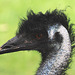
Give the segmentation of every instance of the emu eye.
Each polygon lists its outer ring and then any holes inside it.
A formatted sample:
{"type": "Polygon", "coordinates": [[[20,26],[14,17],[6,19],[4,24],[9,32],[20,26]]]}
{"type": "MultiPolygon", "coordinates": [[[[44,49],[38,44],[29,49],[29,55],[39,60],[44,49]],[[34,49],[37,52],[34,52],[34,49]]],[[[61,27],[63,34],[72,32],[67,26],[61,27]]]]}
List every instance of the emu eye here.
{"type": "Polygon", "coordinates": [[[34,36],[38,39],[41,39],[43,36],[43,34],[37,34],[34,36]]]}

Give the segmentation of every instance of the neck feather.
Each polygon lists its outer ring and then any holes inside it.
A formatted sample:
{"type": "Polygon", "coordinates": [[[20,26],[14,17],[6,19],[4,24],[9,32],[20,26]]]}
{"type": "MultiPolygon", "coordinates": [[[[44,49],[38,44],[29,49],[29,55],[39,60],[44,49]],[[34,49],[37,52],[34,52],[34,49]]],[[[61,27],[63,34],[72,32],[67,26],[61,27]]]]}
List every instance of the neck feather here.
{"type": "Polygon", "coordinates": [[[37,75],[61,75],[62,71],[66,68],[65,67],[67,64],[70,57],[71,49],[71,45],[69,35],[66,29],[62,26],[61,27],[58,31],[60,31],[61,28],[63,28],[61,31],[62,37],[63,35],[63,43],[61,44],[61,48],[58,50],[54,50],[51,54],[50,52],[46,60],[42,63],[41,64],[36,74],[37,75]],[[66,31],[62,31],[63,29],[66,31]]]}

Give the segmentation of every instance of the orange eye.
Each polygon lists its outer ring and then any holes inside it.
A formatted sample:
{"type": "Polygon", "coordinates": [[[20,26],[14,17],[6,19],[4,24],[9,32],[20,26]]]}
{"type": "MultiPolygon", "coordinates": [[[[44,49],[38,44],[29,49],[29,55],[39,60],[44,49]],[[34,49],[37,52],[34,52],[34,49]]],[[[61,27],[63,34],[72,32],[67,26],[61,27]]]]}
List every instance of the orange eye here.
{"type": "Polygon", "coordinates": [[[39,39],[41,39],[43,36],[43,34],[36,34],[36,38],[39,39]]]}

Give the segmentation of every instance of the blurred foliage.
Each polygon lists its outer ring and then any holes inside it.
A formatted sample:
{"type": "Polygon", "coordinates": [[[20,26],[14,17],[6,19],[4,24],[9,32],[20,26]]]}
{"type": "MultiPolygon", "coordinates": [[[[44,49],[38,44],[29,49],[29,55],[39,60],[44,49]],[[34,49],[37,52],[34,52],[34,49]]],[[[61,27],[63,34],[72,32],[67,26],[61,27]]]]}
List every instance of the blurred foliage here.
{"type": "MultiPolygon", "coordinates": [[[[65,12],[68,17],[71,20],[70,23],[75,23],[75,0],[0,0],[0,45],[1,45],[7,41],[8,40],[15,36],[16,31],[18,27],[18,23],[19,23],[21,18],[26,17],[27,13],[27,10],[28,12],[31,8],[35,13],[41,12],[45,13],[47,10],[51,10],[52,12],[52,10],[57,8],[59,11],[60,9],[65,10],[66,8],[66,12],[65,12]]],[[[34,51],[23,51],[21,52],[12,53],[8,54],[0,55],[0,75],[34,75],[34,74],[36,71],[39,65],[41,58],[40,54],[38,52],[34,51]]],[[[75,75],[75,57],[74,57],[75,55],[74,54],[72,60],[73,60],[71,64],[70,65],[71,67],[72,68],[67,71],[68,75],[75,75]]]]}

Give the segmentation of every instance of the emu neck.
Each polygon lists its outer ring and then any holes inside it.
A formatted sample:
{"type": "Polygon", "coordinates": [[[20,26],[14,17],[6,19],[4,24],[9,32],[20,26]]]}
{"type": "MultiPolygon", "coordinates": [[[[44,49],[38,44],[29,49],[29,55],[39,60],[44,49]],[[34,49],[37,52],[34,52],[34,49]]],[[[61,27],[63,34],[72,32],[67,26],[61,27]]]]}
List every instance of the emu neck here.
{"type": "MultiPolygon", "coordinates": [[[[54,50],[51,54],[50,52],[47,58],[48,59],[44,59],[46,60],[42,63],[41,64],[36,74],[37,75],[62,75],[62,73],[65,68],[65,67],[67,64],[70,57],[71,49],[71,45],[69,35],[67,31],[66,30],[66,34],[63,34],[63,43],[61,44],[61,48],[58,50],[54,50]]],[[[63,31],[63,33],[64,33],[64,32],[63,31]]]]}

